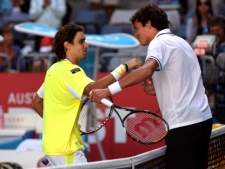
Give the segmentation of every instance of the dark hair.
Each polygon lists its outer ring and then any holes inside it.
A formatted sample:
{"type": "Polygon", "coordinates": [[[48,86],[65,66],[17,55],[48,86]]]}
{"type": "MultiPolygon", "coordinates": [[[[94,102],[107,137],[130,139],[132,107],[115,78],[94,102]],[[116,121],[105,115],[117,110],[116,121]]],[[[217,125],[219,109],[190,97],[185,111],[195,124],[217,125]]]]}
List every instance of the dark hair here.
{"type": "MultiPolygon", "coordinates": [[[[196,3],[196,7],[195,12],[197,19],[196,17],[197,21],[198,29],[198,34],[201,34],[201,19],[202,21],[200,13],[198,9],[198,6],[200,2],[200,0],[197,0],[196,3]]],[[[207,3],[209,7],[209,12],[211,15],[212,16],[213,16],[213,12],[211,0],[209,0],[205,3],[207,3]]]]}
{"type": "Polygon", "coordinates": [[[56,34],[53,41],[53,49],[57,57],[57,60],[60,61],[61,59],[65,59],[66,55],[65,49],[64,46],[64,42],[66,41],[71,44],[73,44],[74,37],[76,36],[77,32],[84,32],[84,31],[83,27],[72,23],[67,23],[67,24],[60,28],[58,32],[56,34]]]}
{"type": "Polygon", "coordinates": [[[169,27],[169,23],[170,23],[168,20],[167,15],[164,10],[163,10],[156,5],[154,4],[149,4],[151,5],[146,5],[146,6],[138,10],[130,19],[130,21],[134,24],[135,21],[141,22],[143,26],[150,20],[153,27],[159,30],[165,29],[169,27]]]}
{"type": "Polygon", "coordinates": [[[207,23],[207,24],[209,31],[211,26],[215,26],[220,25],[223,29],[225,33],[225,18],[221,15],[218,15],[210,17],[207,23]]]}

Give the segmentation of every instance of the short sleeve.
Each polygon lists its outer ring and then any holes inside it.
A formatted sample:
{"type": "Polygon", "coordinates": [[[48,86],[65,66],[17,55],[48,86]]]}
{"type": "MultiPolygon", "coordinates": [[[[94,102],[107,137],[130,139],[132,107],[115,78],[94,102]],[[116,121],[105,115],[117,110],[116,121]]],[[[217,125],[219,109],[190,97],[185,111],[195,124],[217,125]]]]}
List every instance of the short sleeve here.
{"type": "Polygon", "coordinates": [[[44,96],[44,82],[39,89],[38,88],[37,95],[41,98],[45,97],[44,96]]]}
{"type": "Polygon", "coordinates": [[[163,68],[166,64],[168,60],[167,54],[165,54],[166,50],[165,48],[166,48],[163,43],[164,42],[160,42],[158,39],[154,39],[149,45],[148,49],[147,54],[146,60],[151,58],[156,60],[158,63],[159,67],[157,69],[158,71],[163,69],[163,68]]]}
{"type": "Polygon", "coordinates": [[[94,81],[86,75],[82,68],[75,68],[80,70],[75,73],[71,74],[71,78],[67,80],[66,86],[69,91],[73,96],[75,98],[81,98],[81,97],[83,94],[84,88],[90,83],[94,81]]]}

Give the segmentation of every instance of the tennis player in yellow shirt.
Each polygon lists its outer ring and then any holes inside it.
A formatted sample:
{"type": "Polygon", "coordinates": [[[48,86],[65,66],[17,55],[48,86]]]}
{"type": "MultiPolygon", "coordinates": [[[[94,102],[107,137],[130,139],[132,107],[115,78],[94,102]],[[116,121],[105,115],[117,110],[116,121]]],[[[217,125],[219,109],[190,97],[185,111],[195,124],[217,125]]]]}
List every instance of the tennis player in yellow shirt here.
{"type": "Polygon", "coordinates": [[[87,76],[81,67],[79,67],[79,62],[86,58],[88,46],[85,40],[85,38],[83,27],[70,23],[63,26],[57,33],[54,38],[53,47],[55,53],[58,61],[50,67],[46,74],[44,81],[42,85],[37,92],[32,104],[33,107],[36,111],[43,119],[43,129],[42,144],[43,152],[52,165],[56,166],[59,165],[66,165],[82,163],[86,163],[87,160],[83,152],[84,148],[79,130],[78,122],[81,104],[83,95],[88,96],[92,89],[104,88],[116,81],[127,71],[141,66],[141,62],[135,58],[130,60],[126,63],[119,66],[113,71],[110,74],[95,82],[87,76]]]}

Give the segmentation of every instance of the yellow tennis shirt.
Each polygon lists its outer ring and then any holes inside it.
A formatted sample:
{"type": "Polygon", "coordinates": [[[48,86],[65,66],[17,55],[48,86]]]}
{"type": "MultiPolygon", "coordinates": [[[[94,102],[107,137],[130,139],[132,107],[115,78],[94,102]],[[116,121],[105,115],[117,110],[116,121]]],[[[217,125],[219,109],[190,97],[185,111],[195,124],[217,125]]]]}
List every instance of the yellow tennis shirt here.
{"type": "Polygon", "coordinates": [[[65,155],[70,154],[78,150],[84,150],[84,147],[82,143],[82,139],[79,130],[78,122],[82,99],[83,90],[87,84],[88,84],[94,81],[86,76],[86,75],[82,68],[78,66],[73,64],[66,60],[63,60],[56,63],[50,67],[46,74],[44,82],[44,95],[43,99],[44,103],[43,122],[43,136],[42,141],[43,151],[45,155],[65,155]]]}

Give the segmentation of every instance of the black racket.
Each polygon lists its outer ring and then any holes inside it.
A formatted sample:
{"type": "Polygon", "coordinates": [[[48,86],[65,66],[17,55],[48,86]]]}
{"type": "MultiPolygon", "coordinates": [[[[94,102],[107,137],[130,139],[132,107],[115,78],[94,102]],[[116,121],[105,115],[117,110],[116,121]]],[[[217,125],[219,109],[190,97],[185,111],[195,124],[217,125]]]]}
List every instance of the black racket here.
{"type": "MultiPolygon", "coordinates": [[[[164,139],[168,132],[169,127],[166,121],[160,116],[152,112],[144,110],[138,110],[121,107],[112,103],[112,98],[110,97],[106,99],[102,99],[102,104],[99,104],[91,102],[88,97],[82,102],[82,105],[79,120],[78,122],[80,126],[80,130],[81,134],[89,134],[97,131],[103,127],[109,120],[113,112],[117,112],[116,113],[121,121],[122,125],[125,130],[127,135],[135,141],[142,144],[153,144],[159,142],[164,139]],[[117,110],[115,109],[120,109],[127,112],[126,116],[122,119],[117,110]]],[[[46,157],[42,162],[47,165],[48,161],[46,157]]]]}
{"type": "MultiPolygon", "coordinates": [[[[81,135],[86,134],[94,133],[95,132],[102,128],[108,121],[112,113],[110,109],[110,108],[103,104],[101,104],[95,103],[90,101],[88,97],[87,97],[83,100],[81,110],[78,122],[80,129],[81,135]]],[[[108,96],[107,100],[110,100],[108,101],[113,102],[112,98],[108,96]]]]}
{"type": "MultiPolygon", "coordinates": [[[[103,104],[110,108],[107,113],[109,117],[105,119],[109,119],[112,114],[112,112],[115,112],[118,116],[121,121],[122,125],[125,130],[127,135],[135,141],[142,144],[152,144],[157,143],[164,139],[168,132],[169,128],[168,124],[167,123],[161,116],[149,111],[143,110],[138,110],[125,108],[114,104],[110,101],[106,99],[102,99],[102,104],[103,104]],[[118,109],[120,109],[127,112],[126,116],[122,119],[117,110],[118,109]]],[[[105,125],[105,122],[100,125],[105,125]]]]}

